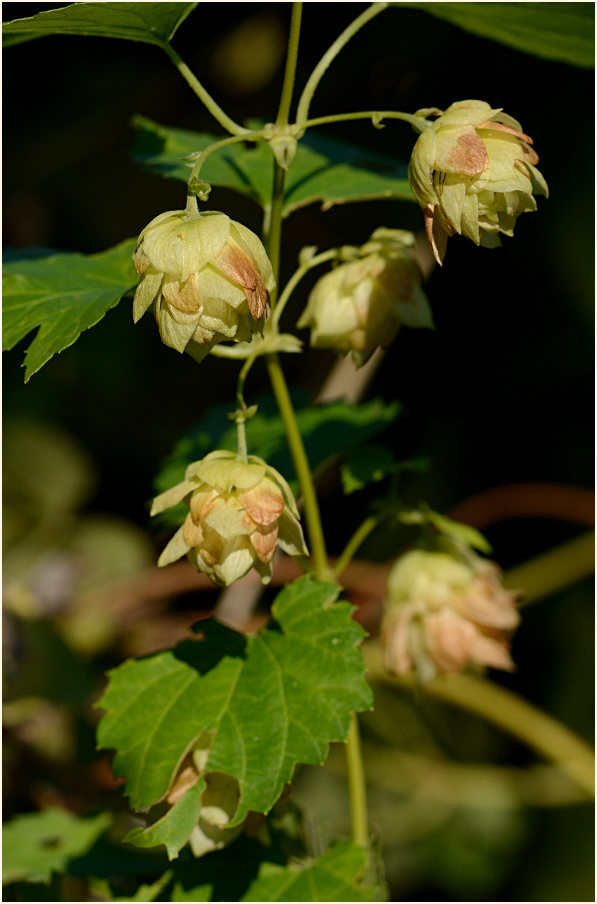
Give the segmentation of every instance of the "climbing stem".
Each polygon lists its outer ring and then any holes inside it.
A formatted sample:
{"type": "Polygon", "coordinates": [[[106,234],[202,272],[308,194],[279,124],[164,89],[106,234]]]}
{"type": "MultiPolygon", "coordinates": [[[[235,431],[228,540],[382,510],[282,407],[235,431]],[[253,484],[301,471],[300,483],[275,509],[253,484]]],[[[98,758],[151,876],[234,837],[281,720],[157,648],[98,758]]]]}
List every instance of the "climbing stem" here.
{"type": "Polygon", "coordinates": [[[379,2],[371,5],[346,28],[333,43],[316,66],[307,82],[298,103],[297,112],[297,124],[300,128],[307,121],[310,104],[318,84],[332,62],[345,45],[363,26],[387,7],[387,3],[379,2]]]}
{"type": "Polygon", "coordinates": [[[279,410],[285,427],[288,442],[298,480],[300,484],[303,500],[303,510],[309,538],[309,544],[314,566],[314,575],[318,580],[329,581],[331,577],[318,503],[308,460],[285,378],[277,354],[267,355],[267,365],[270,379],[279,410]]]}
{"type": "Polygon", "coordinates": [[[165,42],[160,45],[168,55],[178,70],[194,92],[199,98],[212,115],[226,131],[234,135],[241,135],[250,131],[237,123],[228,116],[215,101],[174,49],[169,42],[165,42]]]}
{"type": "Polygon", "coordinates": [[[362,847],[369,848],[369,835],[365,776],[362,755],[357,715],[353,713],[351,719],[351,725],[347,741],[347,750],[346,754],[350,801],[352,834],[354,842],[362,847]]]}
{"type": "MultiPolygon", "coordinates": [[[[238,134],[221,140],[210,145],[205,149],[198,153],[188,181],[189,182],[198,176],[200,170],[208,156],[213,152],[232,144],[242,141],[246,141],[257,140],[263,137],[263,131],[250,131],[244,130],[242,134],[238,134]]],[[[193,159],[194,155],[192,155],[187,159],[193,159]]]]}
{"type": "MultiPolygon", "coordinates": [[[[488,680],[462,674],[441,676],[425,685],[424,693],[472,712],[509,733],[553,762],[590,795],[594,795],[595,769],[594,753],[589,744],[553,717],[545,713],[514,693],[488,680]]],[[[415,686],[412,677],[391,675],[384,670],[382,650],[378,641],[368,641],[362,649],[370,678],[409,687],[415,686]]]]}
{"type": "Polygon", "coordinates": [[[287,302],[298,284],[305,275],[313,268],[327,261],[332,260],[338,257],[338,249],[332,249],[315,256],[297,269],[286,285],[277,302],[275,310],[270,322],[270,330],[277,331],[280,319],[287,302]]]}
{"type": "Polygon", "coordinates": [[[411,114],[394,111],[361,111],[363,112],[335,114],[328,115],[307,120],[300,125],[305,129],[326,124],[365,119],[371,119],[374,125],[379,127],[384,119],[392,119],[404,121],[408,123],[421,132],[431,127],[432,123],[422,117],[411,114]]]}
{"type": "Polygon", "coordinates": [[[290,28],[287,49],[285,72],[281,97],[276,122],[279,127],[287,126],[292,97],[296,70],[302,13],[302,2],[293,2],[292,8],[290,28]]]}
{"type": "Polygon", "coordinates": [[[337,580],[340,580],[342,574],[366,538],[375,528],[378,524],[380,520],[378,516],[370,516],[363,521],[350,538],[341,554],[337,560],[334,569],[334,575],[337,580]]]}

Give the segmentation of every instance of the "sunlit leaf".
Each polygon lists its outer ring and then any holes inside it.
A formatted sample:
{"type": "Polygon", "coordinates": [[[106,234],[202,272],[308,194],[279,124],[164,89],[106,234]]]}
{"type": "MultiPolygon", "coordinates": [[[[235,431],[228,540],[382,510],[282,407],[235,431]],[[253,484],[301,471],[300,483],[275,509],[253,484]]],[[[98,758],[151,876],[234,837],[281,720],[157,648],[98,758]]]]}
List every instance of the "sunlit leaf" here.
{"type": "Polygon", "coordinates": [[[372,890],[363,888],[357,881],[367,861],[366,850],[348,841],[336,845],[309,865],[304,867],[281,867],[270,864],[262,865],[259,876],[251,885],[241,900],[255,902],[310,901],[314,902],[335,901],[363,901],[372,900],[372,890]]]}
{"type": "Polygon", "coordinates": [[[163,817],[146,829],[137,827],[130,831],[124,840],[141,847],[154,847],[160,844],[165,845],[169,858],[175,858],[188,839],[199,818],[201,795],[204,788],[204,784],[201,780],[188,790],[184,795],[163,817]]]}
{"type": "Polygon", "coordinates": [[[170,40],[182,22],[197,5],[197,3],[151,2],[83,2],[70,4],[66,7],[40,12],[33,16],[15,20],[3,24],[3,47],[54,34],[89,35],[133,40],[160,45],[170,40]]]}
{"type": "Polygon", "coordinates": [[[86,852],[111,822],[111,816],[105,813],[89,818],[81,818],[59,808],[51,808],[44,811],[21,815],[3,825],[2,841],[3,853],[3,884],[25,881],[35,883],[48,882],[53,872],[64,872],[69,860],[86,852]]]}
{"type": "Polygon", "coordinates": [[[135,808],[152,806],[166,794],[184,754],[190,750],[203,732],[214,733],[206,771],[227,773],[238,780],[242,797],[231,825],[243,821],[248,811],[267,812],[275,803],[298,763],[323,763],[331,742],[345,740],[349,729],[351,712],[371,707],[371,692],[365,681],[362,656],[357,647],[364,633],[351,617],[352,607],[344,602],[334,604],[339,588],[303,577],[286,587],[277,597],[272,610],[275,619],[255,636],[246,637],[214,621],[200,622],[200,639],[183,642],[172,650],[127,663],[111,672],[108,689],[98,705],[107,711],[98,729],[99,746],[116,749],[114,769],[128,778],[126,790],[135,808]]]}
{"type": "Polygon", "coordinates": [[[411,2],[407,1],[392,5],[414,7],[446,21],[474,34],[500,42],[521,51],[547,59],[569,63],[576,66],[590,68],[594,66],[594,4],[581,2],[499,2],[493,3],[411,2]]]}
{"type": "Polygon", "coordinates": [[[11,349],[34,329],[40,328],[25,354],[25,382],[56,354],[73,344],[83,331],[93,326],[136,285],[137,279],[132,261],[135,240],[128,240],[109,250],[89,256],[77,253],[54,253],[47,257],[9,261],[3,265],[3,349],[11,349]]]}
{"type": "MultiPolygon", "coordinates": [[[[414,200],[408,183],[406,165],[396,160],[310,131],[299,143],[296,154],[285,179],[284,216],[305,205],[318,202],[325,208],[349,201],[386,198],[414,200]]],[[[213,185],[228,187],[248,196],[264,207],[272,203],[273,155],[266,141],[248,146],[243,142],[223,147],[209,155],[201,169],[201,178],[213,185]]],[[[162,126],[138,115],[134,121],[137,128],[133,146],[133,156],[140,163],[158,175],[187,182],[191,168],[182,160],[185,156],[204,149],[218,140],[217,136],[162,126]]]]}

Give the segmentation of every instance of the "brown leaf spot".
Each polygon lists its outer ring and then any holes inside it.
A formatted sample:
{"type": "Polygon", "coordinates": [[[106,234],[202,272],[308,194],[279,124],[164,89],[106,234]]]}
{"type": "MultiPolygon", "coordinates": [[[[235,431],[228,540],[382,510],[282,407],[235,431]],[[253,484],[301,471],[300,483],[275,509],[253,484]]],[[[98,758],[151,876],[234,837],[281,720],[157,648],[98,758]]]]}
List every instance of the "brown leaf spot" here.
{"type": "Polygon", "coordinates": [[[226,275],[240,286],[244,291],[251,314],[254,320],[259,320],[269,308],[269,295],[262,278],[251,258],[237,245],[229,241],[217,255],[216,260],[219,267],[226,275]]]}
{"type": "Polygon", "coordinates": [[[489,158],[487,150],[483,141],[475,132],[471,131],[461,134],[447,156],[447,162],[453,171],[468,175],[476,175],[485,170],[489,164],[489,158]]]}
{"type": "Polygon", "coordinates": [[[200,297],[197,285],[198,274],[194,271],[183,284],[177,281],[164,282],[162,289],[163,295],[168,302],[179,311],[189,314],[199,313],[201,309],[200,297]]]}
{"type": "Polygon", "coordinates": [[[256,530],[251,534],[250,539],[260,561],[264,563],[270,562],[274,555],[278,531],[277,525],[264,531],[256,530]]]}
{"type": "Polygon", "coordinates": [[[247,491],[239,496],[239,500],[245,511],[253,522],[261,526],[267,526],[276,522],[284,510],[284,501],[281,494],[276,494],[270,490],[261,488],[258,486],[247,491]]]}
{"type": "Polygon", "coordinates": [[[513,135],[516,137],[525,141],[529,144],[533,144],[532,139],[527,135],[501,123],[488,120],[481,124],[476,126],[477,129],[481,129],[502,131],[513,135]]]}

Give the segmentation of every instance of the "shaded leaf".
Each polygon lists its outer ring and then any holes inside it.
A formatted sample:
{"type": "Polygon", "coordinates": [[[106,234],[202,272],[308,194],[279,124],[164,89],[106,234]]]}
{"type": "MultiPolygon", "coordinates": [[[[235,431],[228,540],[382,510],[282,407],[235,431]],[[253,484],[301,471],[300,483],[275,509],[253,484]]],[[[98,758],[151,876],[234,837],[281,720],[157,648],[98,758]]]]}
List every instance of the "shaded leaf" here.
{"type": "Polygon", "coordinates": [[[163,817],[146,829],[136,827],[128,833],[124,840],[140,847],[154,847],[160,844],[164,844],[170,859],[175,858],[188,839],[199,818],[202,791],[204,790],[204,782],[199,781],[187,791],[184,795],[163,817]]]}
{"type": "Polygon", "coordinates": [[[372,482],[378,482],[397,469],[399,465],[392,451],[386,446],[375,444],[366,444],[354,449],[346,458],[341,467],[341,477],[344,493],[348,495],[364,488],[372,482]]]}
{"type": "Polygon", "coordinates": [[[359,886],[358,879],[364,868],[367,861],[366,850],[349,841],[336,845],[308,866],[302,868],[294,867],[281,867],[270,864],[263,864],[258,877],[251,885],[241,901],[277,902],[284,901],[363,901],[372,900],[372,891],[359,886]]]}
{"type": "Polygon", "coordinates": [[[581,2],[500,2],[494,3],[410,2],[406,1],[392,5],[414,7],[477,35],[497,41],[524,52],[547,59],[569,63],[576,66],[590,68],[594,66],[594,4],[581,2]]]}
{"type": "Polygon", "coordinates": [[[127,240],[112,249],[90,256],[77,253],[55,253],[48,257],[4,263],[3,269],[3,349],[10,349],[35,328],[40,328],[27,350],[25,357],[25,382],[56,354],[73,344],[83,331],[93,326],[136,285],[137,279],[132,261],[135,240],[127,240]]]}
{"type": "Polygon", "coordinates": [[[60,808],[51,808],[44,811],[22,815],[3,825],[3,884],[24,881],[36,883],[49,882],[53,872],[64,872],[70,859],[79,856],[89,849],[111,822],[111,816],[105,813],[89,818],[79,818],[60,808]]]}
{"type": "Polygon", "coordinates": [[[223,772],[236,778],[240,786],[240,803],[231,825],[241,822],[249,810],[266,813],[275,803],[298,763],[323,763],[331,742],[345,740],[349,729],[351,712],[371,707],[371,692],[364,679],[363,657],[357,647],[365,633],[351,617],[352,607],[344,602],[334,604],[339,588],[303,577],[286,587],[277,597],[272,610],[275,620],[256,635],[248,638],[214,621],[200,622],[201,639],[184,642],[172,650],[125,664],[111,672],[108,689],[98,705],[108,711],[99,726],[98,745],[117,749],[113,765],[118,774],[127,776],[127,792],[134,808],[150,807],[165,796],[182,759],[204,731],[214,733],[206,772],[223,772]]]}
{"type": "MultiPolygon", "coordinates": [[[[298,424],[312,469],[322,468],[352,447],[369,439],[380,433],[399,415],[401,408],[399,402],[385,403],[377,398],[356,406],[340,401],[322,405],[313,405],[305,393],[291,393],[298,424]]],[[[217,448],[235,451],[237,441],[236,428],[228,419],[230,406],[213,406],[205,417],[183,437],[178,442],[166,460],[155,481],[156,493],[163,492],[183,480],[186,466],[217,448]]],[[[286,430],[274,399],[269,395],[257,397],[258,410],[256,415],[245,424],[249,452],[265,459],[285,476],[295,494],[299,491],[287,442],[286,430]]],[[[159,523],[172,525],[182,522],[186,513],[183,505],[161,515],[159,523]]]]}
{"type": "Polygon", "coordinates": [[[150,2],[83,2],[74,3],[62,8],[41,12],[33,16],[15,20],[3,24],[3,47],[54,34],[86,35],[126,39],[160,45],[171,40],[178,27],[198,3],[150,2]]]}
{"type": "MultiPolygon", "coordinates": [[[[336,204],[352,201],[386,198],[414,200],[408,182],[406,165],[392,158],[361,149],[346,143],[310,132],[298,142],[297,152],[287,173],[285,185],[284,216],[308,204],[318,202],[326,209],[336,204]]],[[[271,203],[273,183],[273,156],[267,142],[260,142],[249,147],[240,142],[222,148],[209,155],[201,170],[201,177],[211,184],[231,188],[251,198],[265,208],[271,203]]],[[[162,176],[187,182],[191,169],[181,158],[198,150],[203,150],[218,140],[217,136],[162,126],[138,115],[133,121],[137,129],[133,145],[133,157],[144,166],[162,176]]]]}

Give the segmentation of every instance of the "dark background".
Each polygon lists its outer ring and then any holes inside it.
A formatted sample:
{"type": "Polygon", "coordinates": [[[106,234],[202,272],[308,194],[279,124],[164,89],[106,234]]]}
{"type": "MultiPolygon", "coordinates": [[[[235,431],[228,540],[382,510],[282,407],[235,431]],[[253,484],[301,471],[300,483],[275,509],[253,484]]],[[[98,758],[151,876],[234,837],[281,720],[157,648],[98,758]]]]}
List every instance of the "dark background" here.
{"type": "MultiPolygon", "coordinates": [[[[386,436],[399,456],[430,455],[433,468],[410,489],[443,512],[480,490],[518,481],[545,481],[591,488],[593,481],[594,80],[590,71],[538,59],[468,34],[417,10],[389,10],[367,25],[334,62],[315,95],[310,115],[373,109],[415,110],[473,97],[513,114],[532,137],[550,190],[550,200],[538,198],[538,213],[522,216],[501,249],[485,251],[458,237],[451,240],[443,269],[433,271],[427,287],[437,331],[403,331],[380,367],[366,397],[400,398],[407,413],[386,436]]],[[[221,133],[162,51],[153,46],[106,39],[56,36],[9,48],[4,55],[4,244],[9,247],[38,246],[93,253],[137,234],[159,211],[184,206],[184,186],[143,172],[130,160],[131,118],[136,112],[167,125],[221,133]]],[[[195,363],[162,346],[150,318],[133,327],[129,304],[124,302],[24,385],[20,366],[28,339],[4,357],[4,422],[25,416],[61,426],[89,452],[98,471],[97,489],[88,510],[113,513],[145,527],[152,479],[175,440],[214,403],[233,401],[235,370],[211,357],[198,372],[195,363]]],[[[276,117],[290,4],[206,3],[198,7],[175,35],[174,47],[234,120],[276,117]],[[265,36],[265,51],[255,52],[256,35],[265,36]],[[224,43],[231,32],[238,34],[236,48],[224,43]]],[[[589,739],[592,735],[592,608],[589,583],[531,608],[518,640],[519,674],[510,684],[589,739]]],[[[526,813],[525,829],[487,893],[496,899],[561,900],[591,896],[592,817],[585,807],[526,813]]],[[[388,201],[339,206],[323,214],[315,204],[291,216],[286,225],[283,275],[292,273],[301,246],[363,243],[377,225],[421,230],[421,213],[415,205],[388,201]]],[[[579,533],[579,527],[557,521],[530,519],[495,526],[487,532],[499,561],[506,568],[579,533]]],[[[310,3],[304,7],[297,85],[299,91],[322,53],[363,7],[360,3],[310,3]]],[[[408,160],[414,137],[408,125],[392,122],[380,132],[363,122],[324,127],[325,133],[408,160]]],[[[332,553],[338,553],[362,514],[361,502],[343,501],[331,488],[326,517],[332,553]]],[[[310,354],[288,360],[289,379],[314,395],[334,360],[330,354],[310,354]]],[[[448,901],[462,896],[464,885],[447,892],[440,875],[402,888],[397,863],[395,895],[448,901]]],[[[259,210],[227,190],[214,189],[209,202],[259,232],[259,210]]],[[[28,16],[57,5],[3,3],[4,20],[28,16]]],[[[262,367],[251,373],[249,393],[268,388],[262,367]]],[[[297,316],[306,298],[307,281],[292,309],[297,316]]]]}

